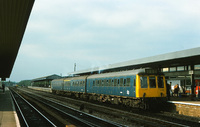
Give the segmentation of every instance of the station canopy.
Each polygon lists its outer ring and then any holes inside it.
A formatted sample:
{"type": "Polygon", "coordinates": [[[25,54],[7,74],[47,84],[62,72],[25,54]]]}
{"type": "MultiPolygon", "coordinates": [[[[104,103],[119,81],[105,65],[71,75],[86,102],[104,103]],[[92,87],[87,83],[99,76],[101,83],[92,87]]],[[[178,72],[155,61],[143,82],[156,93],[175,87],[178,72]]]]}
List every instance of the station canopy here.
{"type": "Polygon", "coordinates": [[[127,70],[142,68],[150,67],[151,68],[161,68],[179,66],[184,66],[191,65],[200,64],[200,47],[196,47],[198,48],[194,48],[180,51],[168,53],[150,57],[132,60],[114,64],[110,64],[105,66],[97,67],[84,70],[77,71],[69,73],[69,75],[87,75],[96,73],[120,71],[127,70]]]}
{"type": "Polygon", "coordinates": [[[18,53],[19,48],[21,44],[22,40],[27,24],[33,5],[35,0],[0,0],[0,63],[0,79],[1,77],[4,81],[5,78],[9,78],[16,58],[18,53]]]}

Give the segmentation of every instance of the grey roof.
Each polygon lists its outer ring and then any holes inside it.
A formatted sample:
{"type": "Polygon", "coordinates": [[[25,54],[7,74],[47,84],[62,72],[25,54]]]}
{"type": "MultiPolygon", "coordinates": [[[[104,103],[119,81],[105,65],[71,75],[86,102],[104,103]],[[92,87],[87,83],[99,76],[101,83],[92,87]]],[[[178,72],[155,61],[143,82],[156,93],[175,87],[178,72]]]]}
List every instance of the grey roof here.
{"type": "Polygon", "coordinates": [[[52,75],[46,76],[34,79],[32,79],[32,81],[36,81],[47,80],[51,80],[61,78],[61,76],[54,74],[52,75]]]}
{"type": "Polygon", "coordinates": [[[138,69],[134,70],[125,71],[117,72],[107,73],[99,74],[95,74],[88,77],[88,79],[98,78],[109,77],[117,77],[122,76],[135,75],[141,73],[145,73],[145,69],[138,69]]]}
{"type": "Polygon", "coordinates": [[[138,59],[122,62],[114,64],[110,64],[105,66],[97,67],[79,71],[68,73],[71,75],[79,75],[93,73],[101,71],[109,71],[126,70],[135,69],[139,68],[150,67],[154,68],[161,67],[180,66],[194,64],[200,64],[200,47],[196,47],[198,48],[194,48],[180,51],[154,56],[138,59]]]}

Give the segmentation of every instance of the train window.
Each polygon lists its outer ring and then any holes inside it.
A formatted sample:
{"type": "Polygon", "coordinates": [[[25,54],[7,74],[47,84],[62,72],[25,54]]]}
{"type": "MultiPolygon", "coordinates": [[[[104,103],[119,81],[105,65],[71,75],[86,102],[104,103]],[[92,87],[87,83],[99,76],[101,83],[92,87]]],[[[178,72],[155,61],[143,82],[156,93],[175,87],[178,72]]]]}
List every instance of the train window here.
{"type": "Polygon", "coordinates": [[[95,85],[98,86],[98,80],[95,80],[95,85]]]}
{"type": "Polygon", "coordinates": [[[136,79],[134,79],[133,81],[133,85],[135,88],[136,84],[136,79]]]}
{"type": "Polygon", "coordinates": [[[100,81],[102,82],[102,85],[100,86],[104,86],[104,80],[100,81]]]}
{"type": "Polygon", "coordinates": [[[150,88],[156,88],[156,82],[155,77],[149,77],[149,82],[150,88]]]}
{"type": "Polygon", "coordinates": [[[117,86],[117,79],[114,79],[114,86],[117,86]]]}
{"type": "Polygon", "coordinates": [[[159,75],[158,80],[158,88],[164,88],[164,86],[163,77],[160,77],[159,75]]]}
{"type": "Polygon", "coordinates": [[[125,87],[126,85],[126,79],[124,79],[124,83],[123,83],[125,87]]]}
{"type": "Polygon", "coordinates": [[[120,78],[120,86],[123,86],[123,78],[120,78]]]}
{"type": "Polygon", "coordinates": [[[147,79],[147,77],[140,77],[141,84],[141,88],[148,88],[147,79]]]}
{"type": "Polygon", "coordinates": [[[111,86],[114,86],[114,80],[112,78],[111,82],[111,86]]]}
{"type": "Polygon", "coordinates": [[[93,81],[93,86],[95,86],[95,81],[93,81]]]}
{"type": "Polygon", "coordinates": [[[99,86],[102,86],[102,80],[99,80],[99,86]]]}
{"type": "Polygon", "coordinates": [[[129,86],[130,86],[130,78],[127,78],[127,82],[126,85],[129,86]]]}
{"type": "Polygon", "coordinates": [[[109,86],[113,85],[111,83],[111,79],[109,79],[108,83],[109,81],[108,86],[109,86]]]}
{"type": "Polygon", "coordinates": [[[85,83],[85,81],[83,81],[83,86],[85,83]]]}
{"type": "Polygon", "coordinates": [[[104,85],[102,86],[106,86],[107,84],[106,79],[104,79],[104,85]]]}
{"type": "Polygon", "coordinates": [[[117,86],[119,86],[120,82],[119,78],[118,80],[117,78],[117,86]]]}

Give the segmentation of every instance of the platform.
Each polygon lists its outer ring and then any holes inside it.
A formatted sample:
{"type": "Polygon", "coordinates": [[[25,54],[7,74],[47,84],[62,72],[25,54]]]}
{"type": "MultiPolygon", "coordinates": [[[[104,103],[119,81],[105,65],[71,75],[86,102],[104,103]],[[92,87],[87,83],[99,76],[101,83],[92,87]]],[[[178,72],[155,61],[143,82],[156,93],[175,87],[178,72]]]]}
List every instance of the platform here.
{"type": "Polygon", "coordinates": [[[1,88],[0,91],[0,127],[20,127],[20,124],[18,119],[17,114],[15,110],[15,109],[10,93],[8,88],[6,86],[5,92],[4,94],[1,88]]]}
{"type": "Polygon", "coordinates": [[[191,98],[186,98],[172,97],[170,101],[168,101],[172,106],[173,107],[172,110],[176,111],[178,113],[183,115],[195,117],[199,117],[200,119],[200,101],[192,101],[191,98]]]}

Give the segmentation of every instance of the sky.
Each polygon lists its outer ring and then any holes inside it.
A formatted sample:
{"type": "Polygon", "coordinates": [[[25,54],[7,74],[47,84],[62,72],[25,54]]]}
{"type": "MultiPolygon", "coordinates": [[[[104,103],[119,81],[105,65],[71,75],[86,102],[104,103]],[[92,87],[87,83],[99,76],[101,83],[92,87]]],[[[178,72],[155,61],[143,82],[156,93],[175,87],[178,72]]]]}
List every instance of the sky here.
{"type": "Polygon", "coordinates": [[[137,59],[193,48],[200,47],[200,0],[149,0],[65,0],[35,0],[34,4],[27,26],[14,66],[11,74],[8,80],[18,82],[22,80],[29,80],[54,74],[65,76],[74,71],[74,63],[76,63],[76,70],[82,70],[94,67],[102,66],[137,59]]]}

